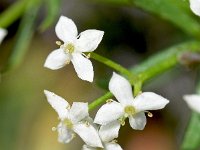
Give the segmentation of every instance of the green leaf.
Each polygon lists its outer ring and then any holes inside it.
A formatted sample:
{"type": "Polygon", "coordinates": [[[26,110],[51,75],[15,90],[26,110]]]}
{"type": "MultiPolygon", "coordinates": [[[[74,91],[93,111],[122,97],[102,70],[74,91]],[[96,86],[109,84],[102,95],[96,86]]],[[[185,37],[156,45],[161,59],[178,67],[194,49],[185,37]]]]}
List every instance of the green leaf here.
{"type": "Polygon", "coordinates": [[[193,112],[191,118],[187,129],[185,135],[182,146],[182,150],[193,150],[197,149],[200,145],[200,132],[199,134],[200,128],[200,115],[197,113],[193,112]]]}
{"type": "Polygon", "coordinates": [[[98,1],[116,4],[124,5],[135,6],[149,12],[158,16],[172,23],[186,33],[194,37],[200,38],[200,25],[198,21],[197,21],[195,17],[196,17],[191,11],[189,7],[189,3],[187,1],[181,0],[98,0],[98,1]]]}
{"type": "Polygon", "coordinates": [[[38,2],[38,0],[32,0],[27,7],[27,9],[21,21],[19,29],[17,33],[15,45],[14,46],[10,57],[9,58],[7,65],[4,68],[2,72],[2,73],[6,73],[6,72],[16,68],[16,67],[20,65],[20,64],[23,60],[27,51],[32,38],[33,37],[35,20],[37,16],[40,5],[38,2]]]}
{"type": "Polygon", "coordinates": [[[10,7],[0,14],[0,27],[5,28],[6,28],[19,18],[24,12],[26,8],[26,7],[29,2],[28,0],[20,0],[18,1],[10,6],[10,7]]]}
{"type": "Polygon", "coordinates": [[[39,28],[40,28],[40,31],[43,31],[50,27],[55,21],[57,18],[59,14],[60,10],[60,0],[46,0],[47,13],[47,17],[46,18],[42,23],[39,28]]]}

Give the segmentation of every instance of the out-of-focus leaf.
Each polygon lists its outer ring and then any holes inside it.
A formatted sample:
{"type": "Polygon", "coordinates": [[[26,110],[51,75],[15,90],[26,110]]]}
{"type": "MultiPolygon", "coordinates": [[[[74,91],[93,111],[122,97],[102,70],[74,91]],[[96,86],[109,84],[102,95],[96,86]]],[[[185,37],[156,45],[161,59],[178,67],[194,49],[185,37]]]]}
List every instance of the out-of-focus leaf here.
{"type": "Polygon", "coordinates": [[[17,1],[17,2],[13,4],[7,9],[2,13],[0,15],[0,27],[5,28],[6,28],[20,17],[24,12],[28,3],[31,1],[28,0],[21,0],[17,1]]]}
{"type": "Polygon", "coordinates": [[[30,2],[28,7],[22,19],[20,25],[18,33],[17,31],[16,41],[10,57],[9,58],[7,65],[5,66],[3,71],[1,72],[4,73],[13,69],[14,69],[22,62],[25,55],[28,49],[28,47],[30,43],[34,32],[34,28],[35,20],[37,16],[40,5],[39,6],[38,0],[34,0],[30,2]]]}
{"type": "Polygon", "coordinates": [[[46,0],[46,5],[47,13],[46,17],[47,16],[46,18],[42,23],[39,28],[40,28],[41,31],[44,31],[45,30],[53,24],[57,18],[60,11],[60,0],[46,0]]]}
{"type": "MultiPolygon", "coordinates": [[[[185,134],[182,144],[182,150],[195,150],[200,148],[200,132],[199,134],[200,130],[200,114],[196,113],[197,112],[193,112],[189,123],[187,128],[185,134]]],[[[197,89],[196,91],[199,95],[200,93],[200,79],[197,85],[197,89]]]]}
{"type": "Polygon", "coordinates": [[[200,145],[200,132],[199,134],[200,128],[200,115],[194,112],[193,112],[186,132],[185,135],[182,146],[182,150],[193,150],[197,149],[200,145]]]}
{"type": "Polygon", "coordinates": [[[134,6],[134,5],[144,10],[154,14],[164,19],[169,21],[175,25],[186,33],[193,36],[194,37],[200,38],[200,26],[199,22],[195,19],[195,15],[193,14],[189,8],[189,4],[187,1],[179,0],[115,0],[97,0],[97,1],[113,3],[117,4],[134,6]]]}

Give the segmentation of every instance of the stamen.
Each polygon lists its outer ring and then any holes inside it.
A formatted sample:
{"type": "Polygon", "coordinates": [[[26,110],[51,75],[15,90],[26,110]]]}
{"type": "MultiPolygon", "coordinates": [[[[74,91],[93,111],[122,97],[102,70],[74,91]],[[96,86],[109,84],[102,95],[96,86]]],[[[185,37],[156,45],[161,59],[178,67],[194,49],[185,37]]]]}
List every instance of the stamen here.
{"type": "Polygon", "coordinates": [[[69,63],[70,65],[70,62],[72,61],[68,60],[64,63],[68,65],[69,63]]]}
{"type": "Polygon", "coordinates": [[[90,125],[91,124],[87,121],[85,121],[85,124],[88,128],[90,125]]]}
{"type": "Polygon", "coordinates": [[[115,139],[110,142],[114,144],[118,142],[116,139],[115,139]]]}
{"type": "Polygon", "coordinates": [[[118,120],[122,127],[123,126],[125,125],[125,119],[127,118],[123,117],[120,117],[118,120]]]}
{"type": "Polygon", "coordinates": [[[106,99],[106,103],[110,104],[111,103],[114,101],[112,99],[108,99],[107,101],[106,99]]]}
{"type": "Polygon", "coordinates": [[[86,59],[87,57],[89,59],[91,55],[91,53],[90,53],[86,55],[86,59]]]}
{"type": "Polygon", "coordinates": [[[56,45],[61,46],[62,45],[61,41],[56,41],[56,45]]]}
{"type": "Polygon", "coordinates": [[[76,134],[74,133],[72,133],[72,139],[76,137],[76,134]]]}
{"type": "Polygon", "coordinates": [[[56,131],[58,129],[56,127],[52,127],[52,131],[56,131]]]}
{"type": "Polygon", "coordinates": [[[148,117],[153,117],[153,114],[152,113],[148,111],[147,114],[148,117]]]}
{"type": "Polygon", "coordinates": [[[71,108],[69,104],[66,108],[67,109],[69,110],[71,108]]]}

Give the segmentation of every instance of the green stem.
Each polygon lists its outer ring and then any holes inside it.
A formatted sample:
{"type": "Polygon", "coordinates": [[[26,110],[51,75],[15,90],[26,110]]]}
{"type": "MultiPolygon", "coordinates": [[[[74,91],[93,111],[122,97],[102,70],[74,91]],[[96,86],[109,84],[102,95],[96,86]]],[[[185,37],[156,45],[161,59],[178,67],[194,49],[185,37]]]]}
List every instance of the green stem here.
{"type": "MultiPolygon", "coordinates": [[[[136,79],[139,79],[134,84],[135,91],[134,93],[135,97],[140,91],[142,84],[149,79],[151,79],[156,76],[162,73],[163,73],[173,67],[179,63],[179,56],[183,54],[185,52],[200,52],[200,43],[195,41],[191,41],[193,42],[187,42],[174,46],[163,51],[162,52],[151,57],[146,61],[143,63],[130,69],[131,72],[134,72],[134,75],[136,79]]],[[[112,97],[112,93],[108,92],[106,94],[96,100],[92,102],[92,109],[97,106],[103,103],[108,99],[112,97]],[[97,102],[98,99],[98,104],[97,102]]],[[[88,106],[91,107],[91,104],[88,106]]],[[[101,58],[100,56],[99,60],[101,58]]]]}
{"type": "Polygon", "coordinates": [[[105,95],[99,98],[92,102],[89,106],[89,111],[93,110],[93,109],[102,104],[107,100],[112,97],[112,93],[108,92],[105,94],[105,95]]]}
{"type": "Polygon", "coordinates": [[[22,15],[26,8],[26,7],[29,2],[29,0],[20,0],[18,1],[14,4],[13,4],[7,9],[2,13],[0,15],[0,27],[5,28],[6,28],[15,21],[22,15]]]}
{"type": "Polygon", "coordinates": [[[100,55],[93,52],[91,54],[90,52],[90,57],[108,66],[111,68],[112,68],[122,74],[127,76],[129,78],[135,75],[132,74],[134,73],[132,73],[128,70],[119,64],[116,63],[111,60],[104,57],[100,55]]]}
{"type": "Polygon", "coordinates": [[[142,83],[156,76],[173,67],[177,64],[179,63],[179,59],[182,54],[186,52],[200,52],[200,43],[196,41],[189,41],[191,42],[186,42],[166,49],[159,53],[151,57],[141,64],[137,66],[131,68],[130,71],[135,73],[140,79],[142,83]]]}

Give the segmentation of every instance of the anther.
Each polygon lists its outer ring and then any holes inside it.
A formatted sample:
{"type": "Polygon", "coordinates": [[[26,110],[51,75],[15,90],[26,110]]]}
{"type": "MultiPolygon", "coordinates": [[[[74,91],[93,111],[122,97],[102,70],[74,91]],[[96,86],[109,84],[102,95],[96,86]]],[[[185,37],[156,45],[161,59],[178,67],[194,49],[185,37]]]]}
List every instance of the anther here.
{"type": "Polygon", "coordinates": [[[148,117],[153,117],[153,114],[152,113],[148,111],[147,114],[148,117]]]}
{"type": "Polygon", "coordinates": [[[118,142],[116,139],[115,139],[110,142],[114,144],[118,142]]]}
{"type": "Polygon", "coordinates": [[[89,127],[90,125],[91,124],[87,121],[85,121],[86,126],[89,127]]]}
{"type": "Polygon", "coordinates": [[[107,101],[106,99],[106,103],[110,104],[111,103],[114,101],[112,99],[108,99],[107,101]]]}
{"type": "Polygon", "coordinates": [[[68,60],[64,63],[66,64],[70,64],[70,60],[68,60]]]}
{"type": "Polygon", "coordinates": [[[85,55],[87,56],[85,57],[89,59],[91,56],[90,52],[89,54],[85,55]]]}
{"type": "Polygon", "coordinates": [[[60,46],[62,45],[61,41],[56,41],[56,43],[59,47],[60,46]]]}
{"type": "Polygon", "coordinates": [[[52,131],[56,131],[58,129],[56,127],[52,127],[52,131]]]}
{"type": "Polygon", "coordinates": [[[65,108],[69,110],[70,109],[70,105],[69,105],[65,108]]]}

